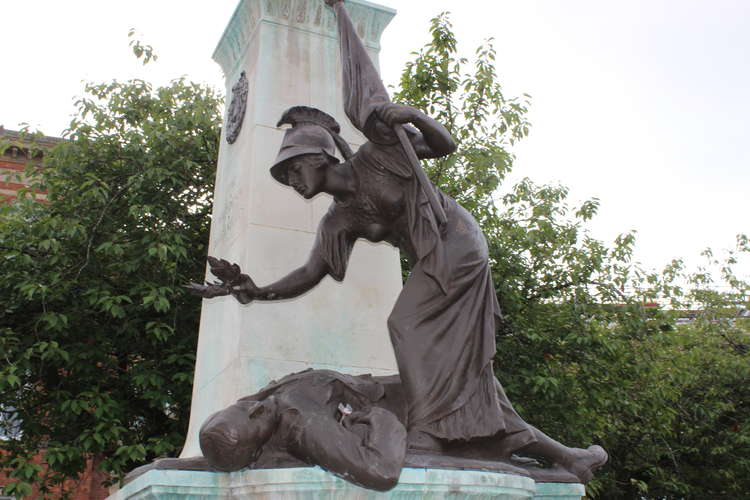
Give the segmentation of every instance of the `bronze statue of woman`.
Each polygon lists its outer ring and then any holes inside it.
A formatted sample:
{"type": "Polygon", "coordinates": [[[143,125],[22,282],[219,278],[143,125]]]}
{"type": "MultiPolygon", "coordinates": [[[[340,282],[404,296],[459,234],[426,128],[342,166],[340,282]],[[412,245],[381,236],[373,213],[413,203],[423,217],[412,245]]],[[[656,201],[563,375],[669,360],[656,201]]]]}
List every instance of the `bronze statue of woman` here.
{"type": "Polygon", "coordinates": [[[341,0],[325,0],[337,13],[344,71],[345,107],[349,119],[369,140],[354,154],[339,135],[340,129],[334,118],[317,109],[299,106],[285,112],[278,124],[290,124],[270,175],[308,199],[327,192],[335,199],[318,227],[317,236],[306,263],[274,283],[260,287],[227,263],[211,259],[212,270],[224,283],[192,288],[206,298],[231,294],[242,303],[293,298],[309,291],[327,275],[343,281],[352,247],[360,237],[373,242],[385,241],[402,250],[412,262],[412,270],[387,322],[404,392],[409,449],[416,451],[441,453],[452,443],[477,443],[483,439],[496,444],[495,459],[510,459],[511,452],[544,457],[587,482],[592,470],[606,463],[607,455],[600,446],[583,449],[565,447],[523,421],[513,408],[493,374],[496,324],[500,311],[491,277],[486,241],[475,219],[462,207],[426,180],[416,159],[438,158],[453,153],[457,146],[444,126],[415,108],[391,103],[344,9],[341,0]],[[337,149],[344,161],[337,159],[337,149]]]}

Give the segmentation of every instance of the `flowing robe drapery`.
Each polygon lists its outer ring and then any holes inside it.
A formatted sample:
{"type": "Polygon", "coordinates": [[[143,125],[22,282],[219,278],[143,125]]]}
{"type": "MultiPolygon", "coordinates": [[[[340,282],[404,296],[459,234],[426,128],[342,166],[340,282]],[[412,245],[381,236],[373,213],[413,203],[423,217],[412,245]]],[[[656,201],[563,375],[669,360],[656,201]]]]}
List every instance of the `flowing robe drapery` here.
{"type": "Polygon", "coordinates": [[[466,210],[431,184],[418,183],[415,169],[401,145],[383,136],[374,108],[390,100],[342,4],[337,2],[334,6],[338,20],[343,73],[345,111],[351,122],[370,140],[349,160],[359,180],[358,203],[342,204],[335,202],[321,224],[316,245],[321,256],[328,264],[334,278],[343,279],[350,250],[356,237],[367,237],[367,218],[360,213],[366,206],[385,212],[391,209],[385,199],[387,190],[402,190],[404,204],[402,217],[387,240],[409,253],[415,265],[387,321],[407,404],[407,426],[410,431],[421,431],[442,439],[467,441],[476,438],[507,434],[520,446],[533,441],[533,433],[516,413],[502,390],[498,390],[492,367],[495,350],[496,321],[500,311],[491,278],[486,241],[476,221],[466,210]],[[448,221],[440,228],[432,197],[437,200],[448,221]]]}

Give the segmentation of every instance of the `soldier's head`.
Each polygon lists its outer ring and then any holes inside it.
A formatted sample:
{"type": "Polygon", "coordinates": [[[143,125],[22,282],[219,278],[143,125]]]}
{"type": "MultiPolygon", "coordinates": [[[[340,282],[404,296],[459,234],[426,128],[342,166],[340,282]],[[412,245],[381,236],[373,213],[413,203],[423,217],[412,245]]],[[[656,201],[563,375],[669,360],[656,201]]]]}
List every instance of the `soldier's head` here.
{"type": "Polygon", "coordinates": [[[271,437],[278,424],[278,412],[272,399],[261,401],[241,401],[229,407],[210,416],[200,429],[199,439],[201,450],[211,466],[218,470],[229,472],[236,471],[251,465],[259,458],[264,446],[271,437]]]}

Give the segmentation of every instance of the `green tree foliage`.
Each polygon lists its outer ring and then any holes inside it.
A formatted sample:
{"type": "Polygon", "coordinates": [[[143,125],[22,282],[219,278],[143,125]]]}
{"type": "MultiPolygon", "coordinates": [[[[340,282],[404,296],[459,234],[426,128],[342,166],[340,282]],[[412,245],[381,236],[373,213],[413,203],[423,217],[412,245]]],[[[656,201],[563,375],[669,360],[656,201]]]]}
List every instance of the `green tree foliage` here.
{"type": "Polygon", "coordinates": [[[0,465],[12,478],[6,494],[28,495],[34,485],[39,496],[45,496],[53,486],[82,472],[87,458],[94,457],[101,468],[117,476],[153,457],[178,453],[187,430],[200,303],[183,292],[180,286],[204,272],[220,126],[220,98],[211,90],[179,79],[160,89],[137,80],[88,86],[63,142],[47,153],[44,168],[26,172],[35,183],[30,189],[46,190],[48,203],[39,203],[26,196],[0,210],[0,399],[6,428],[13,419],[20,424],[20,433],[1,443],[7,454],[0,457],[0,465]],[[45,468],[33,465],[31,458],[43,449],[45,468]]]}
{"type": "Polygon", "coordinates": [[[513,158],[508,147],[529,134],[529,124],[526,118],[529,96],[524,94],[521,98],[506,98],[498,82],[494,64],[496,53],[490,40],[476,51],[476,58],[470,71],[464,70],[469,64],[466,59],[457,57],[456,43],[447,14],[442,14],[431,21],[432,42],[415,54],[414,61],[408,62],[402,75],[400,89],[394,96],[395,101],[406,103],[418,108],[448,127],[459,146],[458,153],[425,164],[426,171],[436,185],[471,211],[481,223],[490,223],[496,213],[492,198],[504,177],[512,168],[513,158]]]}
{"type": "Polygon", "coordinates": [[[748,285],[731,271],[739,256],[748,252],[747,238],[739,237],[737,249],[723,262],[711,262],[730,289],[720,293],[711,288],[713,275],[706,269],[687,274],[678,260],[659,273],[646,273],[631,262],[635,236],[625,232],[609,246],[589,236],[585,223],[595,216],[600,202],[595,198],[572,208],[565,186],[535,184],[527,178],[508,188],[501,183],[513,165],[512,145],[530,132],[526,116],[529,96],[505,97],[494,69],[495,52],[490,41],[477,50],[475,63],[458,57],[448,15],[442,14],[431,22],[432,39],[405,67],[397,100],[418,107],[447,125],[458,142],[458,151],[450,157],[424,164],[434,182],[473,213],[488,238],[495,285],[505,318],[497,339],[496,372],[518,410],[527,420],[564,442],[577,447],[599,442],[610,452],[610,463],[587,488],[591,497],[613,499],[741,498],[750,488],[750,383],[749,326],[736,318],[738,308],[748,308],[748,285]],[[678,327],[676,318],[687,309],[699,311],[697,321],[678,327]],[[647,306],[657,302],[669,308],[647,306]]]}

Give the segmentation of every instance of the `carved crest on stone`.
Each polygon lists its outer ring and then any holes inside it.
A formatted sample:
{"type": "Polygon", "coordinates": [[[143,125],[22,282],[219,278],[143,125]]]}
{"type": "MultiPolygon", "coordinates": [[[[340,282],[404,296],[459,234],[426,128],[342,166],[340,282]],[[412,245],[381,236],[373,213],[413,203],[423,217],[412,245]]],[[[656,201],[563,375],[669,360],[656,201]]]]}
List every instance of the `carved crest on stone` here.
{"type": "Polygon", "coordinates": [[[246,76],[246,72],[242,71],[239,80],[232,88],[232,96],[227,116],[226,127],[226,139],[229,144],[233,144],[237,139],[241,130],[245,115],[249,88],[246,76]]]}

